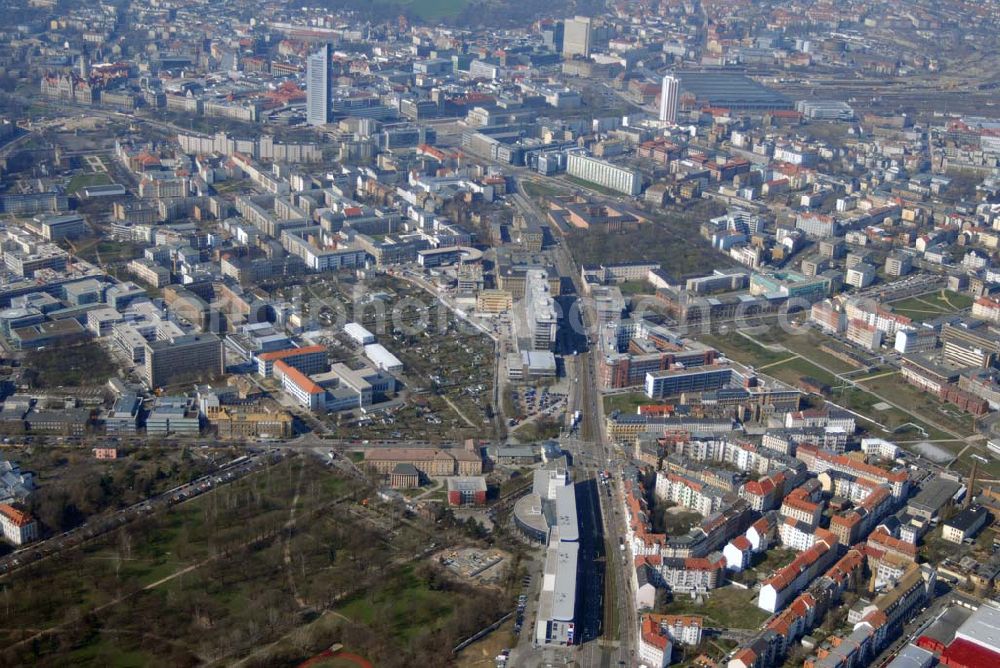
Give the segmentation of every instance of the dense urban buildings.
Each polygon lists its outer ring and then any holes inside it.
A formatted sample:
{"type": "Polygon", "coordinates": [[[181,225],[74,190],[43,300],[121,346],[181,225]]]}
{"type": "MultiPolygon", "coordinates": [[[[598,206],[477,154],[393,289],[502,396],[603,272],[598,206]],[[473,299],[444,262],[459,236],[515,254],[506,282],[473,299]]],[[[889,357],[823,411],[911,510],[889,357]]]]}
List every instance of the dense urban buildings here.
{"type": "Polygon", "coordinates": [[[35,1],[10,4],[0,36],[0,386],[0,525],[10,550],[0,555],[7,632],[0,648],[4,664],[302,664],[329,659],[392,666],[447,666],[481,654],[497,667],[698,665],[734,668],[987,665],[996,658],[1000,428],[1000,118],[996,110],[1000,4],[983,2],[557,3],[397,1],[319,5],[35,1]],[[303,609],[337,622],[333,638],[322,624],[303,625],[303,609]]]}

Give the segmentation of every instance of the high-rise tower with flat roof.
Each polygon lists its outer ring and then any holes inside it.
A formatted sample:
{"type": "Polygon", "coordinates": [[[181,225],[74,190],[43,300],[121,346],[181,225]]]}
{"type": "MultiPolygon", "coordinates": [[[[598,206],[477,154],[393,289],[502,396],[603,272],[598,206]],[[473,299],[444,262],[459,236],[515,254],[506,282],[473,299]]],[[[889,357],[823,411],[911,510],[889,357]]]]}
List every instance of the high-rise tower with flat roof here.
{"type": "Polygon", "coordinates": [[[316,52],[310,55],[307,60],[307,123],[314,126],[325,125],[330,118],[332,83],[331,50],[329,45],[324,45],[316,52]]]}
{"type": "Polygon", "coordinates": [[[679,105],[680,87],[680,81],[671,74],[667,74],[662,78],[659,114],[659,119],[661,123],[675,124],[677,119],[677,114],[679,105]]]}
{"type": "Polygon", "coordinates": [[[580,55],[584,57],[589,57],[591,52],[593,33],[592,21],[590,17],[577,16],[564,22],[563,41],[563,48],[562,53],[565,58],[571,58],[576,55],[580,55]]]}

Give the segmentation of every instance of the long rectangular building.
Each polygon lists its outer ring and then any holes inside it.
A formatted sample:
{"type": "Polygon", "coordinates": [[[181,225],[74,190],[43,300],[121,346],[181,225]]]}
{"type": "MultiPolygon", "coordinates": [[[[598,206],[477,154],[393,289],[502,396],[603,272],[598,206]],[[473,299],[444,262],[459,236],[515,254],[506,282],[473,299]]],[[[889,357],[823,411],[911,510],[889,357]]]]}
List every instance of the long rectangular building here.
{"type": "Polygon", "coordinates": [[[318,345],[267,352],[257,355],[257,369],[260,376],[269,377],[273,374],[275,362],[280,361],[306,374],[312,374],[321,373],[327,370],[327,350],[325,346],[318,345]]]}
{"type": "Polygon", "coordinates": [[[539,593],[537,621],[535,627],[535,642],[541,645],[573,645],[577,639],[575,627],[578,561],[579,553],[579,528],[575,490],[574,485],[556,486],[555,499],[555,524],[551,525],[549,543],[546,555],[542,586],[539,593]]]}
{"type": "Polygon", "coordinates": [[[642,188],[641,174],[636,170],[614,164],[578,153],[573,153],[568,156],[567,165],[567,174],[602,187],[631,196],[640,195],[642,188]]]}
{"type": "Polygon", "coordinates": [[[679,368],[673,368],[647,373],[645,383],[645,394],[652,399],[661,399],[682,394],[688,392],[698,392],[722,388],[729,384],[733,378],[734,373],[733,368],[725,365],[700,366],[693,369],[679,368]]]}
{"type": "Polygon", "coordinates": [[[479,455],[471,451],[454,448],[441,449],[429,448],[374,448],[365,451],[364,464],[379,474],[389,474],[399,464],[410,464],[426,477],[463,476],[482,475],[482,460],[479,455]]]}

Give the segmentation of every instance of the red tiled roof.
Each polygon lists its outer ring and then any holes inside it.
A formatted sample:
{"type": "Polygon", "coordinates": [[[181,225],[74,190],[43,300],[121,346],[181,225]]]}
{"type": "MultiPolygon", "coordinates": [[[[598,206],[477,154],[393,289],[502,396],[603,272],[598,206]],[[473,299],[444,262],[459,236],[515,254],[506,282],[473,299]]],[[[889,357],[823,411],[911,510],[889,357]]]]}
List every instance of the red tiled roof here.
{"type": "Polygon", "coordinates": [[[648,616],[643,618],[642,627],[642,637],[645,642],[661,650],[665,650],[668,643],[668,638],[662,631],[660,625],[654,620],[648,616]]]}
{"type": "Polygon", "coordinates": [[[315,345],[304,347],[287,349],[263,353],[258,356],[258,359],[266,361],[277,361],[300,355],[306,354],[317,353],[326,351],[326,347],[321,345],[315,345]]]}
{"type": "Polygon", "coordinates": [[[35,520],[28,514],[19,510],[8,504],[0,504],[0,514],[1,514],[11,520],[11,522],[17,526],[22,527],[32,523],[35,520]]]}
{"type": "Polygon", "coordinates": [[[322,394],[326,391],[315,382],[299,370],[279,360],[275,364],[276,369],[298,387],[309,394],[322,394]]]}

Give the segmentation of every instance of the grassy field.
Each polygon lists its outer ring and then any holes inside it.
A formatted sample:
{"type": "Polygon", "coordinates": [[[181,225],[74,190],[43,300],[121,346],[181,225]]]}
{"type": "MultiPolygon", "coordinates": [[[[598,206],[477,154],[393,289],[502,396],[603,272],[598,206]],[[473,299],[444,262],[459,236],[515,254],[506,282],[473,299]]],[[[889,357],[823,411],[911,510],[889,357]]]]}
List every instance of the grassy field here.
{"type": "MultiPolygon", "coordinates": [[[[838,388],[828,399],[867,418],[866,427],[876,433],[885,433],[876,425],[883,425],[891,431],[912,422],[925,430],[926,436],[919,429],[907,427],[896,433],[897,437],[949,439],[952,435],[928,423],[923,417],[965,436],[973,432],[972,420],[901,381],[897,376],[878,376],[863,386],[889,398],[906,410],[901,410],[891,406],[882,411],[874,408],[884,401],[862,388],[838,388]]],[[[716,347],[731,358],[754,367],[762,373],[794,386],[802,376],[810,376],[835,388],[844,384],[831,374],[796,354],[804,354],[830,368],[835,368],[830,360],[839,361],[839,368],[844,369],[847,364],[820,351],[809,349],[809,341],[818,334],[798,336],[786,334],[782,337],[766,334],[763,339],[790,348],[792,342],[801,353],[770,350],[738,334],[731,333],[723,335],[705,335],[698,338],[704,342],[716,347]]]]}
{"type": "Polygon", "coordinates": [[[908,298],[890,303],[894,312],[908,317],[917,322],[932,320],[937,317],[971,307],[973,299],[967,295],[945,290],[939,292],[908,298]]]}
{"type": "MultiPolygon", "coordinates": [[[[924,427],[932,438],[951,438],[950,434],[929,424],[928,420],[963,435],[972,434],[974,429],[972,418],[905,383],[896,375],[885,375],[884,370],[870,374],[871,380],[855,378],[864,388],[888,398],[904,410],[892,407],[881,412],[873,408],[883,400],[862,389],[841,389],[830,399],[893,429],[908,422],[914,422],[924,427]]],[[[812,361],[840,374],[855,370],[848,363],[818,349],[824,341],[823,334],[809,330],[798,330],[803,334],[793,334],[778,328],[773,328],[758,336],[760,342],[780,345],[801,356],[768,366],[762,372],[794,385],[800,376],[811,376],[833,387],[844,384],[831,374],[817,367],[812,361]]],[[[743,361],[740,354],[757,361],[758,367],[780,354],[754,345],[743,337],[731,336],[718,341],[720,348],[738,360],[743,361]],[[728,345],[733,351],[725,350],[728,345]]],[[[951,292],[926,297],[938,308],[944,309],[945,301],[965,305],[972,302],[967,296],[951,292]]],[[[913,437],[920,437],[919,430],[913,429],[913,437]]]]}
{"type": "Polygon", "coordinates": [[[410,0],[397,3],[402,7],[408,8],[415,14],[421,18],[428,21],[456,16],[467,6],[469,0],[410,0]]]}
{"type": "Polygon", "coordinates": [[[805,359],[797,356],[791,356],[786,360],[769,366],[761,372],[776,378],[792,386],[798,386],[799,380],[804,377],[810,377],[832,387],[840,382],[836,377],[805,359]]]}
{"type": "Polygon", "coordinates": [[[951,435],[926,423],[916,416],[891,406],[883,410],[878,410],[874,407],[884,402],[879,398],[863,389],[855,388],[842,388],[834,392],[830,398],[831,401],[863,416],[862,426],[869,429],[875,435],[887,436],[876,424],[884,425],[896,439],[950,439],[951,435]],[[923,431],[912,426],[917,424],[923,431]]]}
{"type": "Polygon", "coordinates": [[[67,193],[73,194],[85,187],[100,185],[107,185],[111,183],[111,179],[106,172],[91,172],[78,174],[71,179],[67,187],[67,193]]]}
{"type": "Polygon", "coordinates": [[[939,400],[934,396],[907,383],[897,374],[879,376],[863,382],[863,386],[882,396],[889,398],[895,403],[917,416],[923,416],[941,426],[952,430],[963,436],[974,433],[973,418],[956,407],[939,400]]]}
{"type": "Polygon", "coordinates": [[[634,392],[628,393],[605,396],[603,400],[605,414],[609,414],[612,410],[618,410],[626,414],[635,414],[639,406],[658,403],[650,399],[641,392],[634,392]]]}
{"type": "Polygon", "coordinates": [[[593,191],[609,197],[620,197],[625,196],[620,192],[591,182],[580,178],[563,174],[561,179],[569,184],[593,191]]]}
{"type": "MultiPolygon", "coordinates": [[[[976,461],[979,475],[992,479],[1000,478],[1000,462],[987,450],[983,444],[978,445],[974,445],[967,450],[952,464],[951,468],[959,472],[964,473],[971,471],[973,462],[976,461]],[[973,455],[986,459],[987,463],[984,464],[980,459],[974,460],[973,455]]],[[[954,443],[951,449],[957,451],[964,447],[965,443],[954,443]]],[[[944,446],[945,444],[938,443],[939,446],[944,446]]]]}
{"type": "Polygon", "coordinates": [[[710,626],[725,628],[752,629],[758,628],[771,615],[756,606],[757,593],[731,586],[712,590],[705,599],[703,604],[699,605],[687,595],[679,594],[659,612],[666,614],[697,615],[704,616],[710,626]]]}
{"type": "MultiPolygon", "coordinates": [[[[796,351],[777,351],[768,349],[744,336],[734,333],[721,335],[699,336],[700,340],[719,349],[732,359],[755,368],[759,372],[778,379],[792,386],[797,386],[799,379],[803,377],[811,377],[832,387],[841,383],[834,375],[799,355],[796,351]]],[[[825,366],[828,360],[824,359],[821,363],[825,366]]],[[[792,340],[797,337],[787,337],[792,340]]],[[[785,345],[783,340],[779,345],[785,345]]],[[[840,363],[841,368],[846,365],[840,363]]]]}
{"type": "Polygon", "coordinates": [[[844,373],[856,370],[857,367],[835,356],[820,350],[820,346],[830,341],[824,335],[812,329],[796,328],[792,334],[779,327],[773,327],[755,337],[762,343],[780,345],[789,350],[799,354],[813,362],[836,373],[844,373]]]}
{"type": "Polygon", "coordinates": [[[765,348],[746,337],[735,333],[713,335],[699,335],[698,339],[704,343],[712,346],[724,353],[730,358],[750,366],[759,367],[779,362],[790,358],[792,356],[786,351],[773,351],[765,348]]]}
{"type": "Polygon", "coordinates": [[[537,198],[541,198],[554,196],[565,195],[566,193],[564,189],[534,181],[524,180],[522,182],[524,190],[530,197],[537,198]]]}
{"type": "Polygon", "coordinates": [[[131,242],[122,242],[105,239],[94,239],[89,242],[75,244],[75,251],[77,256],[90,262],[104,266],[122,264],[142,255],[142,246],[131,242]]]}
{"type": "Polygon", "coordinates": [[[440,629],[451,622],[455,604],[454,595],[448,592],[431,590],[426,581],[414,575],[413,567],[407,567],[388,575],[383,585],[358,596],[337,609],[339,613],[357,622],[367,625],[377,623],[389,625],[394,641],[404,642],[420,631],[440,629]]]}
{"type": "Polygon", "coordinates": [[[766,551],[760,561],[752,566],[752,569],[756,571],[762,578],[770,577],[775,571],[787,565],[793,561],[797,553],[793,550],[779,548],[775,548],[766,551]]]}
{"type": "Polygon", "coordinates": [[[650,295],[655,294],[656,289],[653,285],[646,281],[628,281],[619,285],[622,294],[626,296],[631,295],[650,295]]]}

